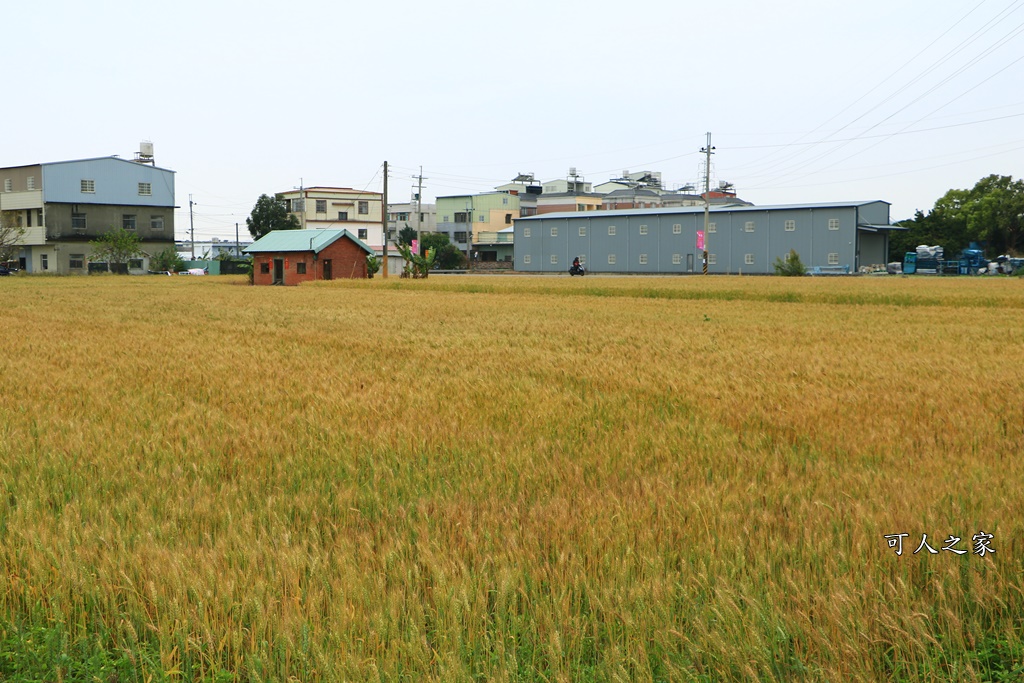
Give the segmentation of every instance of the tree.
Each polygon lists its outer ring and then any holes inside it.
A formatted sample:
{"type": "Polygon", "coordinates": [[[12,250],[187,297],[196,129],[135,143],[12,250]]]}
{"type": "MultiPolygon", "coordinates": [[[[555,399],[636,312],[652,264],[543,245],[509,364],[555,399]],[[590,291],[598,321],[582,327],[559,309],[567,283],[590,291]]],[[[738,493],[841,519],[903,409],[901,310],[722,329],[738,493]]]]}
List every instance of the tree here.
{"type": "Polygon", "coordinates": [[[184,261],[173,247],[167,247],[167,248],[151,257],[150,266],[152,270],[158,271],[179,272],[184,270],[184,261]]]}
{"type": "Polygon", "coordinates": [[[434,266],[436,250],[432,248],[427,250],[424,256],[417,255],[412,253],[409,245],[400,242],[397,247],[405,261],[404,271],[401,276],[402,278],[410,277],[415,279],[428,277],[430,271],[434,266]]]}
{"type": "Polygon", "coordinates": [[[299,229],[301,225],[295,215],[289,213],[284,202],[274,197],[264,194],[258,198],[250,216],[245,220],[249,231],[255,239],[259,239],[271,231],[278,230],[299,229]]]}
{"type": "Polygon", "coordinates": [[[398,232],[398,242],[407,245],[411,245],[413,241],[417,239],[417,231],[412,228],[407,224],[398,232]]]}
{"type": "Polygon", "coordinates": [[[139,236],[133,231],[129,231],[122,228],[116,228],[108,231],[97,239],[89,242],[93,250],[92,259],[98,261],[105,261],[108,265],[108,271],[127,273],[127,263],[131,259],[142,255],[139,236]]]}
{"type": "Polygon", "coordinates": [[[20,247],[20,243],[25,231],[23,227],[18,224],[17,215],[15,211],[4,211],[0,213],[0,262],[6,262],[12,259],[20,247]]]}
{"type": "Polygon", "coordinates": [[[1014,181],[1011,176],[990,175],[982,179],[970,190],[951,189],[936,201],[932,210],[927,214],[917,210],[914,218],[900,223],[908,231],[893,235],[890,244],[890,259],[901,260],[904,252],[911,251],[919,244],[942,244],[947,255],[955,255],[974,242],[982,244],[990,256],[1006,253],[1018,253],[1024,249],[1024,180],[1014,181]]]}
{"type": "Polygon", "coordinates": [[[806,274],[806,269],[795,249],[791,249],[784,259],[781,256],[776,258],[774,264],[775,274],[783,276],[802,276],[806,274]]]}
{"type": "Polygon", "coordinates": [[[465,267],[466,261],[465,257],[455,245],[451,244],[447,233],[428,233],[421,235],[420,245],[421,253],[426,253],[427,250],[434,250],[436,262],[441,269],[448,270],[465,267]]]}

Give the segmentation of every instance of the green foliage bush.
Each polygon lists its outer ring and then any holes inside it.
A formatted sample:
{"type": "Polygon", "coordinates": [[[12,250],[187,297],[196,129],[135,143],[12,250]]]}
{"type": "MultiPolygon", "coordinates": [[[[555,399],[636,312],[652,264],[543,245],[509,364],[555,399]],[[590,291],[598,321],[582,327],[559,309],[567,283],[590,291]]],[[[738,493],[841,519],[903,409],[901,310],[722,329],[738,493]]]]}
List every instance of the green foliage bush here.
{"type": "Polygon", "coordinates": [[[785,258],[777,257],[774,264],[775,274],[783,276],[804,276],[806,273],[806,269],[800,258],[798,253],[792,248],[785,258]]]}

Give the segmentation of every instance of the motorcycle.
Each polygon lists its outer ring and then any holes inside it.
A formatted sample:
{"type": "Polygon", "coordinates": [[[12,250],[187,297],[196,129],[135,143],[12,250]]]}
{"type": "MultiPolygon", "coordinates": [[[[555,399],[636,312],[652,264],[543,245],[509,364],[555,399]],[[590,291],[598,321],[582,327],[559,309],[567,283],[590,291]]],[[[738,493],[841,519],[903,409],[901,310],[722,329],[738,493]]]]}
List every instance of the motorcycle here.
{"type": "Polygon", "coordinates": [[[585,270],[583,266],[578,262],[574,262],[568,271],[571,277],[576,275],[585,276],[585,270]]]}

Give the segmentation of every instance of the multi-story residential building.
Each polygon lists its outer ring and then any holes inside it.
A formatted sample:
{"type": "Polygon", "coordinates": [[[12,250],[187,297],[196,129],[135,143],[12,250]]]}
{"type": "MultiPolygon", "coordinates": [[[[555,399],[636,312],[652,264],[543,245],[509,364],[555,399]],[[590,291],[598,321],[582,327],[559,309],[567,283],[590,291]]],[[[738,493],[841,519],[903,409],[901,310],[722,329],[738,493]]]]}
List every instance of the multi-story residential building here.
{"type": "Polygon", "coordinates": [[[179,255],[184,259],[191,259],[194,250],[195,258],[199,260],[213,260],[223,256],[234,256],[240,258],[244,255],[244,249],[253,243],[251,238],[236,242],[232,240],[222,240],[214,237],[212,240],[191,242],[187,241],[180,241],[176,243],[175,247],[179,255]]]}
{"type": "Polygon", "coordinates": [[[388,204],[388,230],[390,239],[395,239],[400,231],[407,226],[419,232],[435,232],[437,228],[437,215],[436,204],[423,204],[418,207],[416,202],[408,202],[410,203],[388,204]]]}
{"type": "Polygon", "coordinates": [[[121,228],[137,233],[145,254],[129,263],[129,272],[144,272],[149,269],[149,257],[167,248],[174,248],[174,172],[151,165],[151,146],[148,155],[138,161],[128,161],[114,156],[0,168],[0,212],[14,212],[16,223],[25,229],[18,257],[22,268],[27,272],[65,274],[88,273],[92,254],[90,242],[112,229],[121,228]]]}
{"type": "Polygon", "coordinates": [[[336,228],[347,229],[360,240],[371,246],[379,247],[384,244],[383,232],[384,226],[383,198],[381,193],[349,188],[325,187],[310,187],[277,193],[276,197],[285,203],[289,211],[298,217],[301,229],[315,229],[336,228]]]}
{"type": "Polygon", "coordinates": [[[461,250],[468,252],[470,248],[470,239],[475,242],[480,232],[497,232],[512,226],[514,220],[520,217],[520,196],[506,192],[491,192],[472,195],[461,195],[438,197],[436,205],[437,217],[437,232],[446,233],[454,244],[461,250]]]}

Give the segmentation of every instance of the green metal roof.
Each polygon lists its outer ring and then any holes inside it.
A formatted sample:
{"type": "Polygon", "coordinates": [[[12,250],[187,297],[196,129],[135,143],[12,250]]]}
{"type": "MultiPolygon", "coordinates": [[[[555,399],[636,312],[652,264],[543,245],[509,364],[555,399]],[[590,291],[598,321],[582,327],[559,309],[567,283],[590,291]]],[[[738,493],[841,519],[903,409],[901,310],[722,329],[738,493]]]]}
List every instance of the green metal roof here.
{"type": "Polygon", "coordinates": [[[305,252],[310,251],[318,253],[342,237],[347,236],[369,255],[375,253],[372,249],[347,230],[343,229],[308,229],[304,230],[278,230],[270,232],[243,250],[246,253],[291,252],[305,252]]]}

